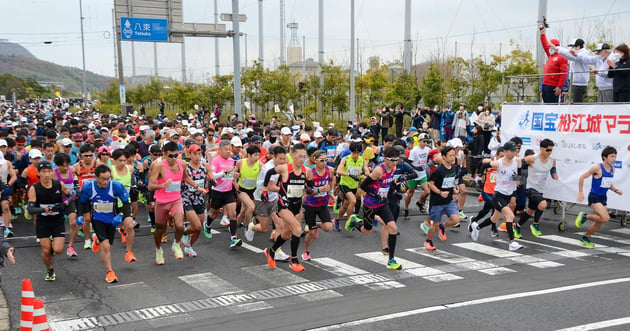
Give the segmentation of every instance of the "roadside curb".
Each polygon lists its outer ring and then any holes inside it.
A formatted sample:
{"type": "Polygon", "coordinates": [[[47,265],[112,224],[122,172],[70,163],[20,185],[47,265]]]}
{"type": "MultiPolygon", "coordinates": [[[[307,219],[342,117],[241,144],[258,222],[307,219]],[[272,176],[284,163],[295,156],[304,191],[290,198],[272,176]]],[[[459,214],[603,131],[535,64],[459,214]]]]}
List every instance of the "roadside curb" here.
{"type": "Polygon", "coordinates": [[[8,304],[4,295],[4,293],[1,287],[0,288],[0,331],[7,331],[11,329],[10,317],[10,313],[8,304]]]}

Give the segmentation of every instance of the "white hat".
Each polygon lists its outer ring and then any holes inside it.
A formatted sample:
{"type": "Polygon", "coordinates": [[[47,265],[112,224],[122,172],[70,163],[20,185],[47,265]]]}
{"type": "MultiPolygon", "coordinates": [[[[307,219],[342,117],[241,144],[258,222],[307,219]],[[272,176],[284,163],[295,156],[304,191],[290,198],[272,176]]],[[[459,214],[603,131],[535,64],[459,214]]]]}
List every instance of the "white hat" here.
{"type": "Polygon", "coordinates": [[[147,131],[151,129],[150,126],[146,125],[143,125],[139,127],[139,131],[142,132],[147,131]]]}
{"type": "Polygon", "coordinates": [[[31,149],[29,153],[29,158],[33,159],[36,158],[42,158],[42,154],[40,150],[36,149],[31,149]]]}
{"type": "Polygon", "coordinates": [[[7,141],[3,139],[0,139],[0,146],[8,146],[7,141]]]}
{"type": "Polygon", "coordinates": [[[61,144],[62,146],[66,146],[71,145],[73,144],[72,140],[68,138],[64,138],[63,140],[62,138],[61,144]]]}
{"type": "Polygon", "coordinates": [[[292,133],[291,129],[287,127],[283,127],[281,130],[281,135],[292,135],[292,133]]]}
{"type": "Polygon", "coordinates": [[[463,143],[462,143],[461,139],[457,138],[453,138],[447,142],[447,146],[453,147],[454,148],[463,147],[463,143]]]}
{"type": "Polygon", "coordinates": [[[171,138],[175,136],[175,135],[179,136],[179,132],[178,134],[177,130],[173,129],[169,132],[169,138],[171,138]]]}
{"type": "Polygon", "coordinates": [[[305,133],[304,133],[300,135],[300,140],[303,141],[301,140],[306,140],[310,141],[311,140],[309,135],[305,133]]]}
{"type": "Polygon", "coordinates": [[[296,132],[300,130],[300,126],[299,125],[295,125],[291,127],[292,131],[296,132]]]}
{"type": "Polygon", "coordinates": [[[242,143],[241,139],[237,136],[233,136],[231,140],[231,145],[238,147],[242,147],[242,143]]]}
{"type": "Polygon", "coordinates": [[[314,133],[314,138],[323,138],[323,135],[322,134],[319,130],[314,133]]]}

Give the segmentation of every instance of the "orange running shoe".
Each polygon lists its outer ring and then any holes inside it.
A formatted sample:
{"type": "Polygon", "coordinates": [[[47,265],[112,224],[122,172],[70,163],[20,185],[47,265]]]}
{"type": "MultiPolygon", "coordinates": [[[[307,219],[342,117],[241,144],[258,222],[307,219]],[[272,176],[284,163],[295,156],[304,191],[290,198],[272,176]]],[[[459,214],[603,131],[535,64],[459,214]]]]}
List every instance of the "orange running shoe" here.
{"type": "Polygon", "coordinates": [[[305,270],[302,264],[298,262],[292,263],[294,262],[290,262],[289,265],[290,268],[295,272],[301,272],[305,270]]]}
{"type": "Polygon", "coordinates": [[[168,237],[167,233],[164,233],[161,240],[162,243],[167,243],[168,241],[168,237]]]}
{"type": "Polygon", "coordinates": [[[270,250],[269,248],[265,248],[264,251],[264,253],[267,259],[267,264],[268,264],[270,268],[274,269],[276,268],[276,264],[275,260],[271,255],[270,250]]]}
{"type": "Polygon", "coordinates": [[[504,222],[500,224],[498,228],[499,231],[505,232],[507,231],[506,224],[505,222],[504,222]]]}
{"type": "Polygon", "coordinates": [[[92,236],[92,250],[94,253],[98,253],[100,249],[100,241],[99,241],[97,236],[96,233],[93,233],[92,236]]]}
{"type": "Polygon", "coordinates": [[[118,279],[114,271],[113,270],[109,270],[106,275],[106,282],[109,283],[115,283],[119,280],[118,279]]]}
{"type": "Polygon", "coordinates": [[[447,239],[447,237],[444,226],[441,223],[438,228],[439,236],[442,241],[446,241],[447,239]]]}
{"type": "Polygon", "coordinates": [[[137,261],[137,259],[132,251],[127,251],[125,255],[125,261],[129,263],[131,263],[137,261]]]}
{"type": "Polygon", "coordinates": [[[436,250],[436,248],[433,244],[433,243],[429,241],[425,241],[424,245],[427,251],[432,251],[436,250]]]}
{"type": "Polygon", "coordinates": [[[122,243],[126,243],[126,236],[124,231],[122,227],[118,229],[121,236],[121,241],[122,243]]]}

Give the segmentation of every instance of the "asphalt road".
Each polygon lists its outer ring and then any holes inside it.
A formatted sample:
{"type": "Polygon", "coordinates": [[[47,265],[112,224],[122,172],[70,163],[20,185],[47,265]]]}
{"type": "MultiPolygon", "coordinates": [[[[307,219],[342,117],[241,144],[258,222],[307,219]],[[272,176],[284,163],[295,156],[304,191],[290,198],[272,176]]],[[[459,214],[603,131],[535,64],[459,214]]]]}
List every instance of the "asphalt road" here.
{"type": "MultiPolygon", "coordinates": [[[[176,261],[170,250],[172,231],[164,248],[166,265],[155,266],[153,242],[143,212],[139,217],[141,225],[134,248],[138,261],[132,264],[124,262],[124,245],[117,241],[113,250],[113,265],[119,278],[118,284],[106,284],[104,269],[98,256],[88,250],[78,249],[79,258],[71,260],[64,255],[53,258],[57,279],[54,283],[44,281],[45,270],[32,234],[32,224],[22,220],[16,222],[16,238],[9,239],[16,249],[17,264],[6,267],[2,275],[2,288],[11,308],[11,321],[14,328],[19,325],[21,280],[25,277],[32,279],[36,297],[43,299],[51,326],[57,330],[105,329],[110,330],[170,329],[187,330],[303,330],[311,329],[390,330],[554,330],[597,323],[609,330],[627,330],[630,326],[628,310],[628,258],[630,254],[630,230],[615,222],[603,226],[600,236],[592,238],[598,247],[588,250],[576,244],[580,236],[573,224],[574,216],[567,216],[568,225],[565,233],[557,230],[559,216],[550,211],[545,213],[542,227],[543,237],[535,238],[525,229],[521,243],[526,247],[516,252],[508,252],[505,232],[497,240],[484,228],[478,242],[472,242],[466,230],[449,230],[446,243],[435,237],[436,253],[427,253],[423,247],[424,235],[418,225],[425,218],[412,208],[410,220],[400,219],[397,258],[404,268],[401,272],[385,269],[386,258],[380,253],[379,228],[368,237],[359,233],[321,233],[312,250],[313,261],[304,263],[306,270],[298,274],[291,271],[286,263],[279,263],[275,271],[268,268],[261,250],[271,245],[267,235],[257,234],[254,241],[237,249],[229,249],[229,234],[220,226],[212,239],[200,238],[195,247],[200,256],[176,261]]],[[[464,211],[470,216],[481,207],[476,199],[469,197],[464,211]]]]}

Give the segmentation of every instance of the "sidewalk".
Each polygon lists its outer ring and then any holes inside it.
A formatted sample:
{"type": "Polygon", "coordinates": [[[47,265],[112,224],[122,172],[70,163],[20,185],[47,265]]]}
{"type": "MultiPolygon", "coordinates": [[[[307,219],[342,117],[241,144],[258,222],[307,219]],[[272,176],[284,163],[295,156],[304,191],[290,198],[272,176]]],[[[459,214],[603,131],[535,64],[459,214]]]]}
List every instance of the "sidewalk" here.
{"type": "Polygon", "coordinates": [[[9,307],[3,292],[1,288],[0,289],[0,331],[6,331],[10,330],[10,320],[9,307]]]}

